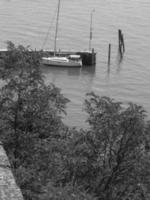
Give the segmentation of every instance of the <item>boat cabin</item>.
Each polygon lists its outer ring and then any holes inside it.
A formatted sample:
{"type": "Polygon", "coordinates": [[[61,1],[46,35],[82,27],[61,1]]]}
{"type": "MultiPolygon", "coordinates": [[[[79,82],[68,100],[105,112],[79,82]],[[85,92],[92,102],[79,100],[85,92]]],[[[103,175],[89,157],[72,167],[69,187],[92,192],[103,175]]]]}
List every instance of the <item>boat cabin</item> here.
{"type": "Polygon", "coordinates": [[[68,56],[68,59],[76,61],[82,60],[81,59],[80,55],[72,55],[72,54],[68,56]]]}

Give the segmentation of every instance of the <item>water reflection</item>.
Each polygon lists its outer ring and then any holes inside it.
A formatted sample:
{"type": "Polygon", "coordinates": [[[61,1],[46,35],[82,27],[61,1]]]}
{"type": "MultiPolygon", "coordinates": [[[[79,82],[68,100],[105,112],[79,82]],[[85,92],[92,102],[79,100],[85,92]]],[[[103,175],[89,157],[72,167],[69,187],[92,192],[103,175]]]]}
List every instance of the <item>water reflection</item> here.
{"type": "Polygon", "coordinates": [[[119,50],[116,58],[116,59],[117,72],[119,73],[121,69],[124,58],[124,53],[122,56],[119,52],[119,50]]]}
{"type": "Polygon", "coordinates": [[[91,65],[93,66],[83,66],[81,70],[82,72],[82,73],[86,74],[95,75],[95,71],[96,65],[91,65]]]}
{"type": "Polygon", "coordinates": [[[95,74],[95,66],[84,66],[80,68],[72,68],[58,67],[54,67],[44,66],[44,64],[41,68],[41,69],[43,73],[43,74],[47,75],[49,74],[58,75],[62,74],[60,75],[76,76],[85,75],[94,76],[95,74]]]}

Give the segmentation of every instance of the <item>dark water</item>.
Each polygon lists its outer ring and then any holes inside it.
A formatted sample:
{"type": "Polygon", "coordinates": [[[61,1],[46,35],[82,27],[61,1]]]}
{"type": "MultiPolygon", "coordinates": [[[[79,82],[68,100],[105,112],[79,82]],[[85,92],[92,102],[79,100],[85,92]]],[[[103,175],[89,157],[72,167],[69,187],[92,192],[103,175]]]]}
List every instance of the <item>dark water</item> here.
{"type": "MultiPolygon", "coordinates": [[[[83,111],[83,104],[86,92],[94,91],[101,96],[106,95],[125,102],[131,101],[143,105],[146,110],[150,113],[150,1],[146,0],[76,0],[72,1],[68,0],[61,0],[61,4],[58,39],[57,46],[61,49],[67,49],[84,50],[88,49],[90,20],[90,13],[92,9],[96,9],[93,15],[93,38],[92,45],[95,49],[97,53],[97,63],[95,67],[89,67],[78,69],[64,69],[43,67],[46,82],[52,82],[62,89],[62,93],[71,100],[67,109],[68,115],[65,119],[66,123],[80,127],[84,127],[85,123],[86,115],[83,111]],[[123,61],[120,63],[118,59],[118,51],[117,47],[118,43],[118,29],[122,29],[125,39],[126,52],[123,61]],[[110,42],[112,45],[111,65],[109,72],[107,67],[108,47],[110,42]]],[[[56,13],[57,0],[0,0],[0,48],[4,48],[6,39],[18,44],[29,45],[33,48],[40,49],[44,47],[46,49],[53,49],[53,43],[55,24],[54,17],[56,13]],[[50,33],[46,41],[48,29],[50,33]]]]}

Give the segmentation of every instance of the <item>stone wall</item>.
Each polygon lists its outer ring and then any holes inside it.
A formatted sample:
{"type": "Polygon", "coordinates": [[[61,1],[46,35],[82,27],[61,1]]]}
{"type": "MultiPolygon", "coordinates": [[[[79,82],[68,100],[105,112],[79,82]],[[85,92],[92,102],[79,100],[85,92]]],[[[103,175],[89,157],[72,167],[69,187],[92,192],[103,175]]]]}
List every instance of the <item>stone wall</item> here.
{"type": "Polygon", "coordinates": [[[0,142],[0,200],[23,200],[23,197],[19,188],[16,184],[14,177],[12,173],[9,161],[5,151],[3,148],[2,144],[0,142]]]}

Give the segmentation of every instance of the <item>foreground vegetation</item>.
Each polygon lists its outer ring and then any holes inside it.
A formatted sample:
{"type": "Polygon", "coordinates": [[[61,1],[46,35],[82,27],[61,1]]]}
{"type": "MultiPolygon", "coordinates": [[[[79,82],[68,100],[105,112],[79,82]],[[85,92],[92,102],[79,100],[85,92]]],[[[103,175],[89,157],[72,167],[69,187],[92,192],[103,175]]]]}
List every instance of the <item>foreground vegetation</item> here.
{"type": "Polygon", "coordinates": [[[66,105],[69,100],[63,96],[60,90],[52,84],[45,85],[40,69],[40,53],[34,52],[30,53],[27,48],[20,46],[17,47],[9,41],[8,46],[9,52],[0,63],[1,71],[1,78],[5,83],[0,92],[0,139],[3,143],[9,157],[11,164],[17,183],[20,187],[24,196],[25,200],[145,200],[149,199],[150,183],[150,122],[146,120],[146,114],[142,107],[131,103],[125,106],[121,103],[107,97],[100,97],[93,93],[87,94],[85,102],[85,109],[88,114],[89,130],[78,130],[70,128],[63,124],[62,119],[63,115],[66,114],[66,105]]]}

